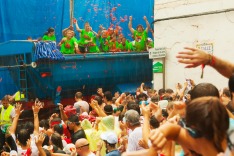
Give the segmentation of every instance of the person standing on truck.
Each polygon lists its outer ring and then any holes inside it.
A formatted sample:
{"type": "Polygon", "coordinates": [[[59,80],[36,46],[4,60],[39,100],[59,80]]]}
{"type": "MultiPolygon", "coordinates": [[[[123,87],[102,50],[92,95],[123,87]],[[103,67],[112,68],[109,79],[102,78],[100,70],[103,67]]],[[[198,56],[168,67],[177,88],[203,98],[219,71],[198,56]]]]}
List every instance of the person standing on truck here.
{"type": "Polygon", "coordinates": [[[147,34],[149,29],[150,29],[150,25],[148,21],[146,16],[143,17],[144,21],[145,20],[147,27],[145,30],[141,24],[139,24],[136,29],[136,30],[132,28],[132,16],[129,17],[129,22],[128,27],[132,34],[133,34],[133,39],[134,37],[135,44],[134,46],[136,51],[146,51],[146,43],[148,36],[147,34]]]}
{"type": "Polygon", "coordinates": [[[56,41],[55,32],[54,28],[50,27],[50,29],[49,27],[47,31],[42,38],[43,41],[56,41]]]}
{"type": "Polygon", "coordinates": [[[80,52],[83,53],[90,52],[92,53],[99,52],[99,49],[97,45],[96,44],[96,40],[98,36],[98,34],[92,30],[91,26],[90,26],[89,22],[85,22],[84,29],[81,29],[78,25],[78,24],[77,20],[74,20],[75,26],[76,24],[76,29],[80,34],[80,40],[78,41],[79,47],[80,52]]]}
{"type": "Polygon", "coordinates": [[[77,41],[77,40],[74,36],[74,31],[73,31],[69,29],[67,29],[65,34],[67,35],[64,37],[63,38],[58,45],[61,46],[61,50],[62,54],[74,54],[79,52],[77,41]]]}
{"type": "Polygon", "coordinates": [[[15,111],[14,107],[10,104],[9,99],[9,95],[5,95],[2,99],[1,101],[2,105],[2,107],[0,109],[0,129],[1,127],[0,134],[0,150],[2,149],[4,144],[5,144],[5,134],[7,129],[11,124],[13,120],[13,119],[15,116],[15,111]]]}

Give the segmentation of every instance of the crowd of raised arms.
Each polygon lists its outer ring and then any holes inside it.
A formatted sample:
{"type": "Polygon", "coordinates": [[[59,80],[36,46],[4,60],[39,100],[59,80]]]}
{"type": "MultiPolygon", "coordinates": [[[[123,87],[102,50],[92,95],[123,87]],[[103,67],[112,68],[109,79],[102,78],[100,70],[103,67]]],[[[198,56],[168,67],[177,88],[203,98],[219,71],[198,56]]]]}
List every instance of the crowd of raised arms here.
{"type": "MultiPolygon", "coordinates": [[[[61,54],[71,54],[88,53],[111,52],[132,52],[130,51],[142,52],[154,47],[154,43],[152,39],[148,37],[148,31],[150,31],[153,36],[153,31],[150,27],[150,25],[145,15],[143,18],[146,22],[146,26],[145,30],[140,23],[136,28],[136,30],[132,28],[132,16],[129,17],[129,22],[128,26],[132,36],[132,41],[129,40],[123,35],[121,27],[112,25],[107,29],[100,25],[97,33],[93,30],[89,23],[90,22],[85,22],[83,29],[79,27],[78,22],[75,18],[73,21],[77,30],[79,33],[79,40],[76,38],[75,33],[73,26],[67,28],[62,31],[63,38],[58,44],[61,48],[61,54]]],[[[49,28],[46,34],[42,38],[43,41],[56,41],[55,32],[54,28],[49,28]]]]}

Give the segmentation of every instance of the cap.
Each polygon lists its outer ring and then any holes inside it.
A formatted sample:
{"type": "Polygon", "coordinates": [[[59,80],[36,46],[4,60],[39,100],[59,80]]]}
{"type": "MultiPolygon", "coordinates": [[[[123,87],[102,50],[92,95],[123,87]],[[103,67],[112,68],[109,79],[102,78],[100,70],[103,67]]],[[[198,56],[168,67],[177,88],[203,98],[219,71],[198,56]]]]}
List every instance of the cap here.
{"type": "Polygon", "coordinates": [[[109,131],[111,132],[107,132],[103,133],[100,135],[101,139],[107,141],[107,143],[111,144],[115,144],[119,141],[118,140],[117,136],[115,132],[109,131]]]}

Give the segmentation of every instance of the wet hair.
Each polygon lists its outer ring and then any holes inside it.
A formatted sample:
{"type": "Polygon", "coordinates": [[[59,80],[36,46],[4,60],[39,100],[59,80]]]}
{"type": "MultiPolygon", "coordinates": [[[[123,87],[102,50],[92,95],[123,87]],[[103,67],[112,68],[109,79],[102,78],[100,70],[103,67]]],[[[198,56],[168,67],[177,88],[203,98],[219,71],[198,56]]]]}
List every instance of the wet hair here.
{"type": "Polygon", "coordinates": [[[104,106],[104,110],[106,114],[107,115],[112,115],[113,113],[113,109],[112,105],[106,105],[104,106]]]}
{"type": "Polygon", "coordinates": [[[26,129],[20,129],[16,135],[17,140],[19,141],[21,145],[26,146],[27,144],[28,139],[30,139],[30,134],[28,130],[26,129]]]}
{"type": "Polygon", "coordinates": [[[60,135],[61,134],[59,134],[55,132],[55,133],[52,134],[51,139],[52,144],[57,146],[58,148],[63,149],[62,139],[60,135]]]}
{"type": "Polygon", "coordinates": [[[127,106],[127,110],[134,110],[138,112],[140,114],[141,114],[139,105],[137,104],[132,103],[134,104],[130,103],[128,103],[127,106]]]}
{"type": "Polygon", "coordinates": [[[140,93],[137,97],[137,98],[140,102],[140,99],[145,98],[146,101],[148,97],[145,93],[140,93]]]}
{"type": "Polygon", "coordinates": [[[150,121],[150,126],[151,126],[155,129],[159,127],[160,123],[159,122],[155,117],[153,114],[150,118],[149,123],[150,121]]]}
{"type": "Polygon", "coordinates": [[[40,128],[41,127],[44,127],[45,130],[48,130],[49,128],[49,121],[44,119],[42,119],[39,123],[40,128]]]}
{"type": "Polygon", "coordinates": [[[95,96],[94,101],[95,99],[98,103],[98,105],[102,105],[103,101],[102,102],[102,97],[100,96],[95,96]]]}
{"type": "Polygon", "coordinates": [[[54,131],[61,135],[63,135],[63,125],[62,124],[58,124],[54,126],[54,131]]]}
{"type": "Polygon", "coordinates": [[[165,93],[165,89],[161,88],[163,89],[159,89],[158,94],[159,96],[163,96],[161,95],[165,93]]]}
{"type": "Polygon", "coordinates": [[[226,133],[229,127],[229,117],[227,112],[225,108],[222,104],[218,97],[206,96],[208,97],[203,97],[197,98],[193,100],[187,105],[186,110],[186,124],[191,127],[192,126],[201,133],[203,137],[211,141],[214,145],[218,152],[219,153],[224,151],[222,148],[222,142],[226,137],[226,133]]]}
{"type": "Polygon", "coordinates": [[[166,93],[168,93],[171,94],[175,92],[173,90],[169,88],[170,89],[166,89],[165,92],[166,93]]]}
{"type": "Polygon", "coordinates": [[[27,122],[23,125],[25,129],[27,129],[30,134],[33,134],[34,128],[34,124],[30,121],[27,122]]]}
{"type": "Polygon", "coordinates": [[[104,91],[104,96],[107,100],[108,101],[112,101],[112,97],[113,97],[111,92],[110,91],[106,91],[105,93],[104,91]]]}
{"type": "Polygon", "coordinates": [[[209,83],[201,83],[197,85],[191,90],[191,100],[192,100],[199,97],[210,96],[214,96],[219,98],[219,92],[218,90],[213,84],[209,83]]]}

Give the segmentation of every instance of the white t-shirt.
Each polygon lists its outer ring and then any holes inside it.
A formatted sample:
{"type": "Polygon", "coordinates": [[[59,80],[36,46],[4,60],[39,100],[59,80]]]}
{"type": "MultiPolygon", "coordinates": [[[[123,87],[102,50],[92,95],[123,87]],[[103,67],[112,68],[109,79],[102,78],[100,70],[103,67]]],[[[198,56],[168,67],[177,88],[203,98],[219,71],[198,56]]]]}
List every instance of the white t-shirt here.
{"type": "Polygon", "coordinates": [[[134,151],[136,151],[144,149],[143,147],[139,146],[138,142],[139,142],[140,139],[142,139],[142,127],[138,127],[134,129],[129,135],[128,139],[128,143],[127,152],[134,151]]]}
{"type": "MultiPolygon", "coordinates": [[[[82,107],[83,108],[85,112],[89,113],[89,104],[85,101],[78,101],[74,103],[74,107],[77,108],[82,107]]],[[[81,111],[81,108],[80,109],[81,111]]]]}
{"type": "MultiPolygon", "coordinates": [[[[29,135],[31,136],[31,156],[38,156],[38,148],[36,146],[35,142],[35,138],[33,134],[29,135]]],[[[17,147],[18,155],[19,156],[23,156],[27,151],[28,150],[24,150],[20,147],[22,146],[19,146],[16,142],[16,138],[15,134],[11,134],[11,135],[15,142],[17,147]]]]}

